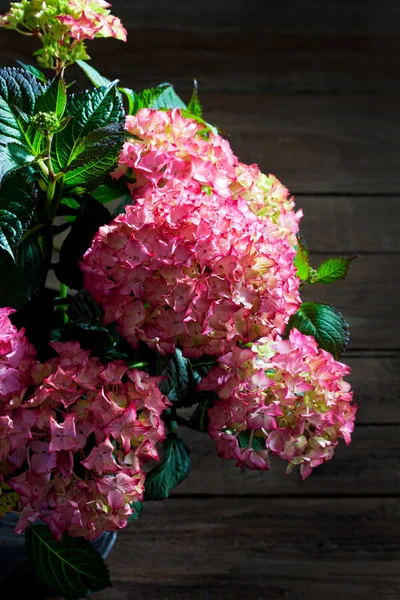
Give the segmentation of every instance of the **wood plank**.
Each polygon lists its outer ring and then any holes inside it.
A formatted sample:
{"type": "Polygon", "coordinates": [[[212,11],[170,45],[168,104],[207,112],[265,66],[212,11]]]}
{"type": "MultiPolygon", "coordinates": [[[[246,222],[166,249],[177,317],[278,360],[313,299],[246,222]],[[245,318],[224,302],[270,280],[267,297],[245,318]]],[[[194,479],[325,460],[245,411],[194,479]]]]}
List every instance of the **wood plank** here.
{"type": "Polygon", "coordinates": [[[233,149],[242,162],[249,164],[256,162],[264,172],[273,172],[294,193],[344,193],[369,194],[396,193],[400,188],[400,123],[397,118],[399,95],[395,93],[384,98],[379,94],[360,96],[354,95],[286,96],[203,94],[203,104],[207,120],[218,125],[229,137],[233,149]]]}
{"type": "MultiPolygon", "coordinates": [[[[181,30],[166,29],[152,30],[149,23],[143,28],[130,30],[127,45],[110,40],[97,40],[89,46],[93,66],[99,69],[107,77],[120,79],[122,84],[138,90],[166,81],[171,81],[186,99],[190,96],[193,77],[197,78],[201,94],[209,92],[250,93],[289,94],[314,93],[351,93],[392,92],[400,89],[400,80],[397,69],[400,52],[400,40],[398,36],[364,34],[355,37],[355,33],[328,35],[318,32],[309,35],[280,33],[258,34],[251,30],[233,32],[221,27],[217,34],[206,30],[196,31],[190,28],[181,30]]],[[[4,31],[0,37],[0,50],[3,65],[12,65],[16,59],[32,63],[32,53],[38,46],[37,40],[28,39],[22,44],[19,36],[13,31],[4,31]]],[[[87,81],[80,68],[68,69],[68,76],[71,81],[76,79],[80,87],[87,85],[87,81]]]]}
{"type": "MultiPolygon", "coordinates": [[[[400,257],[396,255],[371,255],[359,259],[353,262],[348,278],[331,286],[315,285],[302,287],[301,296],[303,301],[327,302],[337,307],[344,315],[350,326],[351,335],[349,348],[360,349],[391,350],[399,348],[400,330],[400,323],[397,313],[397,301],[400,292],[399,288],[400,284],[396,276],[398,272],[400,257]]],[[[330,256],[321,253],[314,261],[315,266],[330,256]]]]}
{"type": "MultiPolygon", "coordinates": [[[[305,237],[310,253],[320,253],[345,254],[352,255],[356,254],[388,252],[393,253],[400,251],[400,197],[310,196],[299,195],[295,198],[297,207],[303,209],[304,216],[301,222],[301,233],[305,237]]],[[[366,257],[362,260],[369,261],[366,257]]]]}
{"type": "Polygon", "coordinates": [[[114,4],[114,13],[122,18],[126,26],[140,30],[150,24],[153,29],[169,27],[177,29],[213,30],[223,28],[239,31],[246,29],[265,32],[279,31],[309,33],[316,31],[324,33],[340,32],[396,33],[400,31],[400,8],[396,0],[365,0],[361,3],[356,0],[325,0],[322,8],[319,0],[285,0],[267,3],[263,0],[204,0],[200,3],[196,0],[186,0],[183,6],[182,0],[137,0],[133,2],[126,0],[114,4]]]}
{"type": "Polygon", "coordinates": [[[173,496],[200,495],[215,495],[240,496],[255,495],[271,497],[283,495],[325,497],[337,494],[348,496],[354,495],[367,496],[377,493],[388,494],[400,494],[400,429],[398,425],[382,426],[356,426],[352,442],[348,447],[342,442],[337,448],[333,459],[317,468],[306,481],[302,481],[297,470],[286,476],[287,463],[277,457],[272,457],[270,473],[237,468],[235,462],[219,458],[216,453],[215,444],[206,433],[201,433],[182,428],[181,433],[191,449],[192,470],[187,479],[173,491],[173,496]]]}
{"type": "Polygon", "coordinates": [[[94,600],[140,598],[220,599],[229,600],[239,598],[251,599],[284,598],[289,600],[346,599],[397,598],[400,591],[400,507],[397,499],[302,500],[252,499],[171,500],[146,506],[141,519],[120,533],[116,546],[108,559],[115,588],[93,596],[94,600]],[[191,588],[196,594],[190,596],[191,588]]]}

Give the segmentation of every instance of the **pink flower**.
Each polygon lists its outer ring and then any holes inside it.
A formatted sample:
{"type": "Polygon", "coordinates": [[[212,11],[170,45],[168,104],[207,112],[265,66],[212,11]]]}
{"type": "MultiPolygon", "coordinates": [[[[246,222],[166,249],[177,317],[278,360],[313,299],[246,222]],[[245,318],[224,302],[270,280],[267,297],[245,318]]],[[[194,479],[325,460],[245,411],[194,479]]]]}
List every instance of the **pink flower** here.
{"type": "Polygon", "coordinates": [[[53,343],[58,355],[43,364],[35,362],[33,349],[24,337],[23,332],[18,332],[7,319],[10,312],[0,311],[0,330],[3,334],[3,350],[8,354],[0,355],[0,365],[16,370],[19,386],[14,394],[8,387],[6,395],[0,395],[0,472],[12,473],[19,469],[23,471],[17,476],[11,477],[9,484],[20,497],[21,515],[17,530],[21,534],[29,523],[40,519],[48,524],[54,537],[60,539],[63,533],[94,539],[104,531],[115,531],[125,526],[132,511],[129,504],[143,498],[145,476],[142,467],[145,462],[158,459],[156,444],[164,439],[165,433],[161,414],[169,403],[158,388],[159,378],[129,367],[122,361],[105,364],[85,350],[77,342],[53,343]],[[14,361],[14,355],[19,355],[19,363],[14,361]]]}
{"type": "Polygon", "coordinates": [[[63,423],[58,423],[51,415],[50,420],[50,424],[51,440],[49,448],[51,452],[69,450],[76,451],[84,447],[86,441],[83,436],[77,435],[75,424],[76,415],[72,414],[68,414],[65,418],[63,423]]]}
{"type": "Polygon", "coordinates": [[[156,192],[149,188],[143,197],[137,197],[135,206],[126,207],[127,214],[117,217],[112,224],[100,229],[82,262],[85,286],[105,311],[106,322],[116,321],[123,336],[136,348],[140,339],[163,353],[171,353],[178,344],[187,357],[196,357],[205,354],[221,355],[236,345],[238,341],[248,342],[275,331],[282,332],[290,316],[297,310],[300,300],[298,291],[299,283],[293,264],[294,252],[285,241],[264,236],[262,223],[246,208],[228,198],[188,190],[170,191],[164,188],[156,192]]]}
{"type": "Polygon", "coordinates": [[[238,465],[258,469],[269,469],[268,452],[277,455],[288,462],[288,473],[296,466],[300,466],[301,477],[306,478],[315,467],[332,458],[334,450],[341,437],[349,444],[354,426],[356,406],[351,404],[352,396],[349,384],[342,379],[349,373],[349,368],[335,360],[329,353],[319,349],[314,339],[293,329],[288,340],[271,336],[260,340],[250,349],[237,349],[219,359],[219,367],[213,368],[197,387],[202,390],[214,390],[220,398],[208,412],[210,420],[208,431],[212,439],[216,441],[218,454],[225,458],[236,460],[238,465]],[[247,446],[238,442],[245,431],[248,438],[247,446]]]}
{"type": "Polygon", "coordinates": [[[92,470],[98,475],[101,475],[109,473],[115,473],[121,469],[115,460],[113,453],[114,453],[114,448],[110,440],[107,438],[104,442],[94,447],[87,458],[82,463],[87,469],[92,470]]]}

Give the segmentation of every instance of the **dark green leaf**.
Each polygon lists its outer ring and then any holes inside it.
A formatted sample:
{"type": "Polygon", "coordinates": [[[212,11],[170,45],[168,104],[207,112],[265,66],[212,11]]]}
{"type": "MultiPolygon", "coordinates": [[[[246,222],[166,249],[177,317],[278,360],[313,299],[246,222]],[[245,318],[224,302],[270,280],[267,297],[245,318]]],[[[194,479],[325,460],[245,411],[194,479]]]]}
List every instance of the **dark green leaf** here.
{"type": "Polygon", "coordinates": [[[161,372],[165,379],[159,383],[160,391],[169,398],[172,402],[190,406],[192,404],[191,397],[187,398],[189,391],[195,387],[195,383],[190,362],[187,358],[184,357],[181,350],[177,349],[174,354],[170,357],[163,359],[164,365],[161,372]],[[185,403],[189,400],[189,404],[185,403]]]}
{"type": "MultiPolygon", "coordinates": [[[[242,432],[238,436],[238,440],[240,448],[248,448],[250,443],[251,430],[247,430],[242,432]]],[[[253,434],[253,438],[251,446],[255,451],[266,450],[265,437],[260,437],[253,434]]]]}
{"type": "Polygon", "coordinates": [[[186,109],[187,107],[180,97],[175,92],[173,85],[167,83],[163,83],[158,87],[162,89],[162,93],[157,96],[151,104],[151,108],[156,109],[170,109],[177,108],[186,109]]]}
{"type": "Polygon", "coordinates": [[[102,310],[92,298],[87,290],[81,290],[75,297],[69,310],[68,315],[73,322],[82,329],[89,331],[106,331],[104,324],[104,314],[102,310]]]}
{"type": "Polygon", "coordinates": [[[6,251],[12,258],[15,261],[17,249],[23,235],[27,229],[31,221],[37,200],[37,192],[33,185],[19,176],[13,175],[6,179],[0,189],[0,250],[6,251]]]}
{"type": "Polygon", "coordinates": [[[188,426],[193,429],[202,432],[206,431],[208,426],[209,422],[208,410],[213,406],[215,401],[218,397],[216,393],[211,391],[202,391],[200,392],[196,392],[195,399],[198,403],[189,420],[188,426]]]}
{"type": "Polygon", "coordinates": [[[147,500],[162,500],[168,497],[171,490],[181,483],[187,476],[190,470],[190,451],[183,439],[174,434],[169,434],[163,445],[164,449],[164,456],[161,463],[147,474],[144,499],[147,500]]]}
{"type": "Polygon", "coordinates": [[[52,160],[56,172],[63,171],[74,159],[76,155],[76,150],[84,138],[97,129],[103,128],[112,123],[122,122],[124,115],[122,103],[116,88],[116,81],[114,83],[71,96],[68,100],[65,115],[73,117],[62,132],[55,134],[52,146],[52,160]]]}
{"type": "Polygon", "coordinates": [[[348,325],[339,311],[335,308],[327,304],[323,304],[308,302],[302,304],[296,313],[290,317],[285,333],[286,338],[289,334],[290,330],[294,328],[298,329],[303,334],[313,336],[321,348],[331,353],[335,359],[339,359],[349,340],[349,329],[348,325]]]}
{"type": "Polygon", "coordinates": [[[35,161],[35,157],[27,147],[15,142],[10,142],[4,146],[0,145],[1,158],[0,165],[0,184],[6,175],[9,175],[13,172],[30,165],[35,161]]]}
{"type": "Polygon", "coordinates": [[[143,508],[143,503],[141,502],[136,502],[132,504],[131,503],[131,508],[135,510],[134,511],[130,517],[128,519],[128,524],[138,519],[140,516],[142,512],[143,508]]]}
{"type": "Polygon", "coordinates": [[[203,112],[201,104],[199,99],[197,82],[198,81],[194,80],[194,85],[192,95],[189,103],[187,109],[189,113],[197,117],[202,117],[203,112]]]}
{"type": "Polygon", "coordinates": [[[83,277],[79,267],[79,263],[83,255],[89,247],[94,236],[97,232],[99,227],[111,221],[111,216],[109,212],[105,207],[87,194],[82,200],[78,215],[72,224],[71,229],[60,250],[59,261],[55,268],[55,273],[58,279],[72,289],[81,289],[83,286],[83,277]]]}
{"type": "Polygon", "coordinates": [[[113,181],[106,184],[101,185],[89,194],[100,203],[105,204],[119,199],[124,200],[126,195],[132,200],[125,182],[123,181],[113,181]]]}
{"type": "Polygon", "coordinates": [[[102,76],[97,70],[93,68],[90,64],[83,60],[77,60],[76,62],[78,65],[84,72],[95,87],[108,86],[111,82],[110,80],[102,76]]]}
{"type": "Polygon", "coordinates": [[[43,230],[39,229],[30,235],[28,230],[25,238],[19,245],[15,264],[10,255],[3,251],[0,255],[0,279],[1,283],[0,292],[0,306],[9,306],[18,309],[22,308],[33,296],[40,284],[44,282],[44,278],[46,273],[46,240],[43,236],[43,230]]]}
{"type": "Polygon", "coordinates": [[[108,569],[99,553],[94,549],[90,542],[82,538],[74,538],[64,535],[61,543],[57,542],[52,536],[46,524],[28,527],[26,534],[26,548],[28,556],[38,579],[51,590],[69,600],[74,600],[111,586],[108,569]]]}
{"type": "Polygon", "coordinates": [[[21,166],[21,159],[23,164],[31,161],[31,156],[37,156],[43,150],[43,135],[30,126],[29,119],[34,114],[37,100],[43,90],[42,86],[33,75],[22,69],[16,68],[2,68],[0,72],[0,145],[13,144],[12,148],[8,150],[0,171],[3,175],[8,171],[21,166]],[[20,152],[16,152],[14,144],[20,144],[22,148],[20,152]]]}
{"type": "Polygon", "coordinates": [[[45,90],[38,99],[36,106],[36,112],[51,113],[55,113],[60,120],[64,114],[67,102],[67,96],[65,80],[63,78],[61,74],[60,74],[51,81],[45,90]]]}
{"type": "Polygon", "coordinates": [[[351,262],[358,256],[354,256],[349,258],[344,257],[332,258],[325,261],[318,267],[316,276],[313,283],[330,284],[346,278],[349,272],[351,262]]]}
{"type": "Polygon", "coordinates": [[[32,75],[41,82],[45,84],[47,84],[47,79],[43,72],[34,66],[30,65],[28,65],[19,60],[15,61],[26,71],[32,75]]]}
{"type": "Polygon", "coordinates": [[[87,186],[89,185],[94,186],[108,175],[117,165],[121,149],[126,137],[123,125],[118,123],[114,123],[101,128],[97,129],[89,134],[76,146],[69,165],[65,168],[66,174],[64,178],[64,183],[66,187],[87,186]]]}
{"type": "Polygon", "coordinates": [[[294,264],[297,269],[297,273],[296,274],[302,281],[306,281],[308,279],[310,271],[309,255],[307,247],[304,238],[298,234],[297,236],[298,242],[297,249],[297,253],[295,259],[294,264]]]}

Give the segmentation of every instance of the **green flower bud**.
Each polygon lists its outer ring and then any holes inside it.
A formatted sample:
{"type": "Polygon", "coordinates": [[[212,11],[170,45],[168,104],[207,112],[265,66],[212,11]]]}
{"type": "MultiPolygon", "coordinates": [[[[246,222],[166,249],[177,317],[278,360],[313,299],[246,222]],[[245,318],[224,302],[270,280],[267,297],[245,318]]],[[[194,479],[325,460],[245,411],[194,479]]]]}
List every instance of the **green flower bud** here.
{"type": "Polygon", "coordinates": [[[36,129],[40,131],[46,132],[50,132],[55,131],[60,127],[60,122],[56,114],[57,113],[51,113],[39,112],[31,118],[31,125],[36,129]]]}

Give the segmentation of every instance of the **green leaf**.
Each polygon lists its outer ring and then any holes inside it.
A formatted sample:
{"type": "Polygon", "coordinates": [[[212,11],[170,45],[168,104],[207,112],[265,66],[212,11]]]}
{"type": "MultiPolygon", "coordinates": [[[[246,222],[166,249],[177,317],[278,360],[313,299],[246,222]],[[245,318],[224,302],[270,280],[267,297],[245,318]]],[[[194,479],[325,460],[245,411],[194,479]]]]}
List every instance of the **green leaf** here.
{"type": "Polygon", "coordinates": [[[130,115],[135,115],[140,109],[145,108],[155,108],[153,105],[157,98],[162,95],[163,91],[169,86],[161,87],[153,88],[146,89],[139,93],[135,93],[135,92],[128,88],[121,88],[121,91],[127,96],[129,103],[129,107],[128,111],[130,115]]]}
{"type": "Polygon", "coordinates": [[[104,314],[101,308],[96,303],[87,290],[83,289],[75,296],[72,305],[68,311],[68,315],[73,322],[79,327],[87,331],[107,331],[104,325],[104,314]]]}
{"type": "Polygon", "coordinates": [[[118,123],[112,123],[102,128],[98,128],[83,138],[75,148],[70,164],[63,170],[67,172],[64,178],[64,186],[69,187],[95,185],[107,176],[117,166],[120,153],[126,137],[123,125],[118,123]]]}
{"type": "Polygon", "coordinates": [[[0,145],[5,146],[9,144],[14,144],[8,151],[0,170],[3,176],[10,170],[20,167],[22,157],[26,157],[22,164],[30,162],[32,155],[37,156],[43,150],[43,135],[30,126],[29,121],[35,112],[37,100],[44,88],[33,75],[22,69],[16,68],[1,68],[0,73],[0,145]],[[18,154],[15,149],[15,144],[19,144],[22,149],[18,154]]]}
{"type": "Polygon", "coordinates": [[[168,497],[171,490],[181,483],[187,476],[190,470],[190,451],[183,439],[174,434],[169,434],[163,444],[164,450],[164,457],[161,463],[147,474],[144,496],[145,500],[162,500],[168,497]]]}
{"type": "Polygon", "coordinates": [[[56,134],[53,139],[52,150],[52,159],[54,168],[57,173],[63,171],[75,158],[77,149],[80,145],[83,139],[96,130],[111,124],[120,122],[125,118],[121,100],[116,89],[116,81],[108,86],[104,86],[71,96],[68,100],[65,115],[73,117],[62,131],[56,134]]]}
{"type": "Polygon", "coordinates": [[[209,422],[208,410],[213,406],[215,401],[218,397],[217,393],[210,391],[203,391],[195,393],[195,398],[198,403],[190,418],[188,423],[188,427],[197,431],[206,432],[209,422]]]}
{"type": "Polygon", "coordinates": [[[296,275],[303,281],[307,280],[309,276],[310,270],[309,253],[304,239],[299,233],[297,236],[298,242],[297,249],[297,253],[294,262],[294,264],[297,269],[296,275]]]}
{"type": "Polygon", "coordinates": [[[0,306],[9,306],[16,309],[20,309],[31,299],[41,283],[43,283],[46,272],[46,239],[43,235],[43,229],[36,230],[34,225],[31,234],[29,230],[19,245],[15,263],[9,254],[5,252],[0,252],[0,306]]]}
{"type": "MultiPolygon", "coordinates": [[[[260,437],[253,434],[253,438],[251,446],[255,451],[266,450],[265,440],[266,442],[265,437],[260,437]]],[[[248,448],[250,441],[251,430],[247,430],[242,432],[238,436],[238,440],[240,448],[248,448]]]]}
{"type": "Polygon", "coordinates": [[[151,105],[151,109],[169,109],[178,108],[185,109],[188,107],[176,93],[174,89],[174,86],[168,83],[163,83],[157,87],[162,89],[162,91],[154,100],[151,105]]]}
{"type": "Polygon", "coordinates": [[[31,183],[17,175],[8,177],[0,188],[0,250],[6,251],[12,258],[15,262],[17,249],[23,235],[27,229],[32,219],[37,200],[37,193],[35,188],[31,183]]]}
{"type": "Polygon", "coordinates": [[[77,60],[76,62],[80,68],[84,71],[88,78],[95,87],[108,86],[111,82],[110,80],[102,76],[97,70],[93,68],[90,64],[83,60],[77,60]]]}
{"type": "Polygon", "coordinates": [[[349,272],[351,262],[359,256],[354,256],[347,258],[345,257],[331,258],[325,261],[318,267],[315,279],[314,278],[313,283],[330,284],[346,278],[349,272]]]}
{"type": "Polygon", "coordinates": [[[123,181],[112,181],[112,183],[107,184],[103,184],[90,193],[90,195],[102,204],[106,204],[119,199],[124,200],[125,196],[128,195],[132,202],[132,200],[125,182],[123,181]]]}
{"type": "Polygon", "coordinates": [[[26,146],[23,146],[16,142],[11,142],[4,146],[0,145],[1,158],[0,165],[0,184],[6,175],[11,175],[12,172],[28,166],[34,162],[36,157],[34,156],[26,146]]]}
{"type": "Polygon", "coordinates": [[[47,113],[55,113],[60,120],[63,117],[67,103],[67,96],[65,80],[63,78],[61,74],[58,74],[50,83],[38,99],[36,106],[36,113],[40,112],[47,113]]]}
{"type": "Polygon", "coordinates": [[[26,71],[32,75],[42,83],[47,84],[47,79],[43,72],[34,66],[30,65],[28,65],[19,60],[15,61],[26,71]]]}
{"type": "Polygon", "coordinates": [[[201,105],[198,94],[198,89],[197,82],[198,81],[194,80],[194,85],[192,95],[189,103],[187,107],[188,112],[193,115],[201,118],[203,114],[202,106],[201,105]]]}
{"type": "Polygon", "coordinates": [[[193,376],[192,368],[189,360],[184,357],[181,350],[177,349],[173,355],[164,359],[164,366],[160,374],[165,378],[159,383],[159,388],[162,393],[168,397],[168,399],[175,403],[179,403],[188,407],[193,404],[190,398],[187,398],[188,392],[195,387],[195,382],[193,376]],[[190,404],[185,404],[188,399],[190,404]]]}
{"type": "Polygon", "coordinates": [[[64,535],[60,544],[52,536],[47,525],[37,525],[28,527],[26,534],[26,548],[29,559],[39,580],[51,590],[69,600],[74,600],[111,586],[108,569],[101,556],[88,541],[82,538],[74,538],[64,535]]]}
{"type": "Polygon", "coordinates": [[[131,504],[131,508],[135,510],[134,511],[130,517],[128,519],[128,524],[138,519],[140,516],[143,510],[143,503],[141,502],[136,502],[131,504]]]}
{"type": "Polygon", "coordinates": [[[342,315],[338,310],[330,305],[308,302],[302,304],[296,313],[290,317],[285,333],[285,337],[288,337],[290,330],[294,328],[298,329],[303,334],[313,336],[318,343],[319,347],[331,353],[335,359],[339,359],[349,340],[349,327],[342,315]]]}
{"type": "Polygon", "coordinates": [[[83,277],[79,267],[79,263],[83,255],[90,246],[93,238],[101,226],[111,221],[111,216],[108,210],[104,206],[86,194],[82,199],[78,215],[72,224],[70,232],[66,238],[61,248],[59,256],[59,262],[55,268],[55,273],[60,282],[66,284],[69,288],[79,290],[83,288],[83,277]]]}

